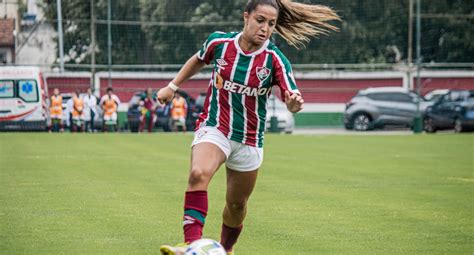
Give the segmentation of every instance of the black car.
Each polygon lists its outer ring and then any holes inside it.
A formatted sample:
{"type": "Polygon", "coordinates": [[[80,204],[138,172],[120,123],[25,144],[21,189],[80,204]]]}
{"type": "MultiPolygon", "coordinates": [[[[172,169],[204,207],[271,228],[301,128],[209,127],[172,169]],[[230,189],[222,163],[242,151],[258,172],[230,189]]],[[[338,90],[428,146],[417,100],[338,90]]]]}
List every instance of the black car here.
{"type": "Polygon", "coordinates": [[[451,90],[440,98],[431,106],[426,109],[424,120],[424,128],[426,132],[435,132],[442,129],[453,129],[457,132],[463,132],[471,130],[474,130],[474,90],[451,90]]]}
{"type": "MultiPolygon", "coordinates": [[[[144,93],[138,92],[140,93],[135,93],[129,102],[129,106],[127,114],[128,124],[129,128],[131,132],[138,132],[140,121],[140,116],[139,103],[143,94],[144,93]]],[[[186,129],[190,131],[194,130],[195,123],[197,118],[199,114],[200,108],[196,106],[194,97],[193,98],[183,90],[176,91],[186,100],[188,106],[188,110],[186,120],[186,129]]],[[[170,104],[166,104],[166,105],[158,107],[155,112],[157,119],[155,123],[155,128],[162,128],[166,132],[171,131],[170,114],[170,104]]]]}

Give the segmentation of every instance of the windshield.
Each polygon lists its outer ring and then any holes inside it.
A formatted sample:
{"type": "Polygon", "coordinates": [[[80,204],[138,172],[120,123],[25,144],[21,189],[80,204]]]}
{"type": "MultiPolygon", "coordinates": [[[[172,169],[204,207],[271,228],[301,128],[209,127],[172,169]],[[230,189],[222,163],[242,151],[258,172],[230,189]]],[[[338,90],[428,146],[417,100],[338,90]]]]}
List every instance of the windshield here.
{"type": "Polygon", "coordinates": [[[39,102],[39,93],[36,80],[4,80],[0,82],[0,98],[20,98],[26,102],[39,102]]]}
{"type": "Polygon", "coordinates": [[[8,81],[0,81],[0,98],[10,98],[14,97],[14,82],[10,80],[8,81]]]}

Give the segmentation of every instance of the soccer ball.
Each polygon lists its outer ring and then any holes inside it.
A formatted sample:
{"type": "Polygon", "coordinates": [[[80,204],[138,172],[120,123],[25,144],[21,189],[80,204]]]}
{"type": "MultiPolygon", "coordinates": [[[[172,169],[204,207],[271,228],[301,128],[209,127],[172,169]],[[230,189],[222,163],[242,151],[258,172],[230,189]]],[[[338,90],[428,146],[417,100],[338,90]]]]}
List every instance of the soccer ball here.
{"type": "Polygon", "coordinates": [[[200,239],[191,243],[186,250],[185,255],[226,255],[226,251],[225,250],[220,243],[214,240],[208,239],[200,239]]]}

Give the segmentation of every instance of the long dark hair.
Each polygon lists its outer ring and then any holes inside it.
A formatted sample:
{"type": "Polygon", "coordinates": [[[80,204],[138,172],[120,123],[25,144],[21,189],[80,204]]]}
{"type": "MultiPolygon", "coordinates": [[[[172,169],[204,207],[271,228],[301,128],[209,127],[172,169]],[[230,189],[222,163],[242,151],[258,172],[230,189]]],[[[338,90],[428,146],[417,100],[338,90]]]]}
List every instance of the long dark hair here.
{"type": "Polygon", "coordinates": [[[274,7],[278,12],[278,18],[275,30],[291,45],[297,48],[304,46],[304,43],[310,41],[310,37],[316,37],[322,34],[327,34],[331,31],[338,31],[337,27],[327,22],[341,19],[338,14],[329,7],[321,5],[313,5],[294,2],[290,0],[249,0],[245,8],[245,12],[251,13],[259,5],[268,5],[274,7]]]}

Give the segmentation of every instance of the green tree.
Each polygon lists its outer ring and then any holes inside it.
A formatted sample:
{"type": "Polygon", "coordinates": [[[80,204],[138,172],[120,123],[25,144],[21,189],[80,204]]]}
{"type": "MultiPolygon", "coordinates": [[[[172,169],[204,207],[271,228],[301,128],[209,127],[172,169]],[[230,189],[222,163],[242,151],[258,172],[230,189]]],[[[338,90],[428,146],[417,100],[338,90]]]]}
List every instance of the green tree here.
{"type": "MultiPolygon", "coordinates": [[[[91,42],[91,34],[90,30],[91,10],[90,1],[77,0],[62,1],[62,8],[64,39],[65,63],[81,64],[85,63],[90,64],[91,42]]],[[[112,25],[111,33],[112,35],[112,60],[113,64],[136,64],[151,63],[151,57],[148,53],[150,50],[144,33],[139,25],[112,25]]],[[[137,20],[139,16],[139,0],[115,0],[110,2],[112,3],[112,20],[137,20]]],[[[108,40],[107,25],[98,21],[96,24],[96,64],[107,64],[107,44],[108,40]]],[[[46,0],[43,8],[47,17],[51,20],[55,21],[53,25],[56,29],[57,11],[56,0],[46,0]]],[[[107,0],[95,0],[96,8],[96,20],[107,20],[107,0]]]]}
{"type": "MultiPolygon", "coordinates": [[[[247,0],[224,1],[216,0],[112,0],[112,20],[133,21],[142,23],[112,25],[113,51],[112,49],[113,64],[181,64],[199,49],[209,34],[214,31],[239,31],[243,28],[242,13],[247,0]]],[[[377,1],[369,0],[296,0],[305,3],[328,5],[333,8],[341,15],[342,21],[333,23],[341,30],[313,40],[301,51],[290,46],[276,34],[273,39],[293,63],[394,63],[406,61],[408,48],[408,0],[401,1],[381,0],[377,1]]],[[[474,50],[473,19],[453,15],[442,19],[422,18],[422,53],[424,62],[473,62],[474,50]]],[[[90,63],[90,1],[78,0],[63,1],[63,12],[65,37],[64,44],[65,51],[68,56],[68,63],[90,63]]],[[[422,1],[423,13],[450,14],[474,14],[474,2],[469,0],[440,0],[438,1],[422,1]]],[[[97,63],[107,64],[107,25],[99,22],[97,26],[97,40],[98,44],[97,63]]],[[[97,20],[106,20],[107,8],[107,0],[96,0],[97,20]]],[[[56,0],[45,0],[45,9],[47,17],[51,20],[56,20],[56,0]]]]}

